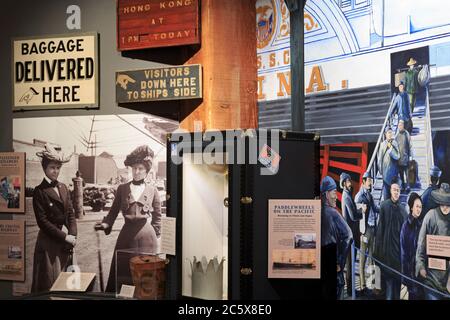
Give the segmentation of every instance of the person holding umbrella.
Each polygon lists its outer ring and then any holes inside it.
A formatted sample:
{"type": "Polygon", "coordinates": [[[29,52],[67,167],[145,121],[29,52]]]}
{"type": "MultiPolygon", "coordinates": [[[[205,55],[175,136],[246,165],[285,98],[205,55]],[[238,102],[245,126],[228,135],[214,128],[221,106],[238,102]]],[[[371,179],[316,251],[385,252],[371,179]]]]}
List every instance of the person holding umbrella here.
{"type": "MultiPolygon", "coordinates": [[[[153,151],[149,147],[145,145],[137,148],[128,155],[124,162],[125,166],[132,168],[132,172],[133,180],[118,187],[115,199],[107,216],[100,222],[96,223],[95,230],[104,230],[106,235],[110,235],[114,223],[120,210],[125,218],[125,223],[120,231],[114,251],[114,255],[117,250],[131,249],[136,252],[157,253],[157,240],[160,236],[161,222],[161,206],[159,194],[157,188],[145,182],[145,180],[151,168],[154,155],[153,151]]],[[[107,286],[105,291],[110,292],[116,292],[116,259],[113,255],[107,286]]],[[[117,270],[121,270],[121,275],[127,277],[131,278],[129,263],[129,259],[118,259],[117,270]]]]}

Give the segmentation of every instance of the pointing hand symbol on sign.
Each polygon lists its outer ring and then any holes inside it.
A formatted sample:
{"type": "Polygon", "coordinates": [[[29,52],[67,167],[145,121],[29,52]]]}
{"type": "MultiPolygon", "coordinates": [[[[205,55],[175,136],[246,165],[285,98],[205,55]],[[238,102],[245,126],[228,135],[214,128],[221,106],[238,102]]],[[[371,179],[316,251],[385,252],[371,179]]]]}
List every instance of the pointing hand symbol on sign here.
{"type": "Polygon", "coordinates": [[[125,91],[127,88],[127,86],[129,82],[131,83],[135,83],[136,81],[129,76],[125,74],[119,74],[117,77],[116,84],[119,84],[125,91]]]}
{"type": "Polygon", "coordinates": [[[25,92],[21,97],[19,101],[19,102],[23,102],[24,101],[28,104],[35,95],[38,95],[38,93],[34,88],[30,87],[30,89],[25,92]]]}

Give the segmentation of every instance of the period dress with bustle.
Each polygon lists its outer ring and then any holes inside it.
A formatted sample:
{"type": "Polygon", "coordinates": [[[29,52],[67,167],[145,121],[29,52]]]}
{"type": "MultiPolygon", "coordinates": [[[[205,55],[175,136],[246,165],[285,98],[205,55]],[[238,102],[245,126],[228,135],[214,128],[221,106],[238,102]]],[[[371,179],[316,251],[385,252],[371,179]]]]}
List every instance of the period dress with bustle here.
{"type": "MultiPolygon", "coordinates": [[[[157,188],[151,185],[144,183],[140,185],[135,185],[130,182],[119,186],[112,206],[108,214],[101,222],[109,224],[104,233],[109,234],[120,210],[125,218],[125,223],[120,232],[117,241],[114,251],[131,249],[137,252],[156,253],[157,247],[157,239],[160,235],[161,223],[161,207],[159,194],[157,188]]],[[[113,255],[106,292],[116,292],[116,259],[113,255]]],[[[129,266],[129,259],[118,259],[118,270],[123,274],[127,274],[131,277],[129,266]]]]}
{"type": "Polygon", "coordinates": [[[65,241],[66,234],[62,229],[62,225],[66,226],[68,230],[68,234],[75,236],[77,235],[77,228],[75,216],[72,205],[69,191],[64,183],[56,183],[52,185],[49,179],[45,177],[40,185],[35,188],[33,196],[33,207],[37,224],[41,230],[39,230],[35,247],[33,266],[33,278],[31,292],[38,292],[49,291],[51,287],[61,272],[67,265],[72,246],[65,241]]]}

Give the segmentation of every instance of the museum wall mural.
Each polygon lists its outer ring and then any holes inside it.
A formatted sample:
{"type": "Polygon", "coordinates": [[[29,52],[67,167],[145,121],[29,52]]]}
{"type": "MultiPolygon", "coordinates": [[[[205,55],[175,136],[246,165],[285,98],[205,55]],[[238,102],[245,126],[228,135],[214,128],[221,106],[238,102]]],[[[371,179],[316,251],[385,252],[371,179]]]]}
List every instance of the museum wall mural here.
{"type": "MultiPolygon", "coordinates": [[[[326,206],[335,208],[346,223],[340,230],[354,239],[344,238],[338,255],[347,259],[338,275],[338,294],[341,299],[353,297],[365,299],[442,299],[450,294],[449,269],[449,252],[434,252],[435,246],[448,248],[450,232],[449,208],[450,158],[450,109],[448,98],[450,92],[450,27],[449,4],[445,1],[324,0],[308,0],[305,7],[305,98],[306,130],[321,133],[321,158],[323,197],[326,206]],[[354,267],[356,283],[351,283],[350,242],[358,247],[354,267]]],[[[289,127],[290,107],[289,13],[283,0],[257,0],[257,22],[259,123],[261,127],[289,127]]]]}

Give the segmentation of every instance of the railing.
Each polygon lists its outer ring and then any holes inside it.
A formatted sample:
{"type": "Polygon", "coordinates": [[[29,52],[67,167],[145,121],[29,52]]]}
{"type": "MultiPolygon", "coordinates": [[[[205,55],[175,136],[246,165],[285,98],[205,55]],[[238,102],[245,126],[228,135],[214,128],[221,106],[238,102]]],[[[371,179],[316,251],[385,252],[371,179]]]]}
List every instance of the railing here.
{"type": "Polygon", "coordinates": [[[378,167],[378,152],[380,147],[383,140],[385,128],[386,128],[387,124],[391,122],[392,111],[394,104],[395,99],[397,95],[394,93],[387,113],[380,133],[374,150],[370,161],[366,171],[371,173],[371,175],[374,179],[375,180],[377,176],[379,168],[378,167]]]}
{"type": "MultiPolygon", "coordinates": [[[[365,261],[371,260],[376,263],[379,267],[389,271],[394,274],[400,279],[406,279],[410,283],[412,283],[426,291],[430,292],[444,300],[450,299],[450,293],[445,293],[437,290],[421,282],[416,279],[409,277],[394,269],[388,266],[372,256],[364,252],[363,252],[352,243],[351,246],[351,253],[352,272],[351,276],[352,282],[352,300],[356,300],[356,256],[358,251],[360,255],[360,258],[363,253],[366,257],[365,261]]],[[[361,262],[361,257],[359,261],[361,262]]]]}
{"type": "MultiPolygon", "coordinates": [[[[430,111],[429,96],[429,91],[428,84],[425,88],[426,92],[426,101],[425,105],[426,109],[425,111],[426,119],[425,127],[426,125],[426,136],[427,156],[427,173],[434,164],[434,157],[432,143],[431,117],[430,111]]],[[[427,180],[428,178],[427,184],[431,183],[429,175],[427,175],[427,180]]]]}
{"type": "MultiPolygon", "coordinates": [[[[397,95],[395,93],[392,98],[390,106],[377,141],[377,143],[366,171],[370,172],[375,181],[379,170],[378,165],[378,152],[380,147],[383,140],[384,134],[385,129],[388,123],[394,126],[392,114],[395,99],[397,95]]],[[[426,118],[425,123],[425,129],[427,152],[426,156],[427,158],[427,173],[434,164],[434,158],[432,144],[431,118],[430,114],[429,93],[428,84],[425,88],[426,92],[425,103],[425,114],[426,118]]],[[[394,134],[396,134],[398,130],[398,123],[396,124],[394,134]]],[[[381,201],[381,192],[380,195],[380,199],[376,199],[381,201]]],[[[429,185],[430,181],[427,182],[429,185]]]]}

